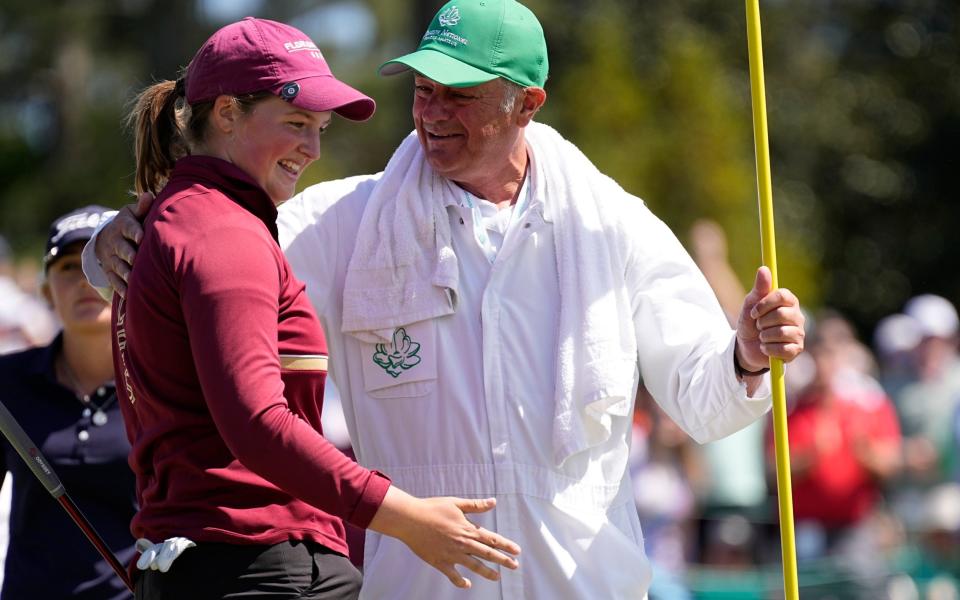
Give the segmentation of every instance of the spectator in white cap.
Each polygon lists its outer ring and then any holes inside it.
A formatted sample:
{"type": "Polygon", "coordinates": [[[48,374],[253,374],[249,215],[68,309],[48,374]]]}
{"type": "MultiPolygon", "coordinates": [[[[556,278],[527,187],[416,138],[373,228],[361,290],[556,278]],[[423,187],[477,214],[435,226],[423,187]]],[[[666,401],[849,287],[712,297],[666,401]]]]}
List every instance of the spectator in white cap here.
{"type": "Polygon", "coordinates": [[[903,311],[918,324],[921,339],[914,350],[914,358],[916,365],[917,381],[903,389],[897,400],[905,432],[912,436],[918,436],[915,461],[908,452],[908,464],[912,464],[915,473],[938,481],[950,471],[953,458],[949,438],[949,425],[960,400],[960,359],[957,352],[958,314],[953,304],[943,297],[931,294],[925,294],[909,299],[903,311]]]}
{"type": "Polygon", "coordinates": [[[903,313],[896,313],[885,317],[879,321],[874,330],[873,345],[879,364],[879,379],[890,398],[897,398],[904,387],[916,380],[916,371],[915,350],[922,340],[921,325],[915,318],[903,313]]]}
{"type": "Polygon", "coordinates": [[[956,309],[950,301],[938,295],[926,294],[911,298],[904,307],[904,313],[914,319],[918,325],[922,339],[917,348],[918,354],[918,377],[922,380],[932,380],[944,376],[948,370],[960,368],[957,362],[957,337],[960,320],[956,309]]]}
{"type": "Polygon", "coordinates": [[[915,296],[907,302],[903,312],[916,323],[921,339],[913,351],[917,379],[903,388],[895,399],[904,435],[904,461],[906,480],[898,489],[898,505],[904,512],[904,518],[913,523],[918,499],[928,487],[949,480],[957,470],[957,449],[954,439],[953,425],[956,412],[960,406],[960,357],[957,352],[958,316],[954,305],[943,297],[931,294],[915,296]]]}

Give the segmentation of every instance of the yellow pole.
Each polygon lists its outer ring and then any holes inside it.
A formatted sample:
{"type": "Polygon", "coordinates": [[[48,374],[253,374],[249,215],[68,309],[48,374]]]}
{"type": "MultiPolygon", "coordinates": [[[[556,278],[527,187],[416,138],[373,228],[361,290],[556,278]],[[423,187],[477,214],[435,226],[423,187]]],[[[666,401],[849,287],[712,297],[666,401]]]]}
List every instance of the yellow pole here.
{"type": "MultiPolygon", "coordinates": [[[[777,271],[770,160],[768,142],[759,4],[759,0],[746,0],[747,27],[753,120],[758,187],[762,250],[762,262],[771,269],[773,288],[779,287],[777,271]]],[[[797,574],[789,451],[783,362],[779,359],[770,358],[773,405],[773,419],[775,443],[777,483],[785,598],[789,600],[799,600],[797,574]]]]}

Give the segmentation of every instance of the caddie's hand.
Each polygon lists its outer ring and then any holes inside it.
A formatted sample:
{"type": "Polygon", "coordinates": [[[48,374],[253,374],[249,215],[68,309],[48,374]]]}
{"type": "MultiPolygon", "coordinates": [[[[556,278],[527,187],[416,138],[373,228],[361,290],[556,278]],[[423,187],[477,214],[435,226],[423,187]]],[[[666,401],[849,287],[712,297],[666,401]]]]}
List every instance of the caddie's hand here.
{"type": "Polygon", "coordinates": [[[152,193],[146,192],[141,194],[136,201],[121,208],[117,215],[97,235],[94,251],[112,288],[121,296],[125,295],[129,276],[138,247],[143,235],[142,221],[154,199],[152,193]]]}
{"type": "Polygon", "coordinates": [[[769,366],[769,357],[776,357],[788,363],[798,356],[804,349],[804,318],[798,299],[790,290],[783,288],[773,290],[771,271],[765,266],[758,269],[754,285],[744,300],[738,321],[736,336],[737,340],[736,352],[739,364],[746,371],[759,371],[769,366]]]}
{"type": "Polygon", "coordinates": [[[465,514],[490,511],[495,505],[495,499],[467,499],[450,497],[416,498],[392,486],[370,525],[371,528],[401,539],[417,556],[444,574],[457,587],[470,588],[472,583],[458,572],[455,565],[460,565],[490,580],[499,580],[499,573],[482,560],[515,570],[519,566],[515,557],[520,553],[520,547],[512,541],[498,534],[477,526],[467,520],[465,514]]]}

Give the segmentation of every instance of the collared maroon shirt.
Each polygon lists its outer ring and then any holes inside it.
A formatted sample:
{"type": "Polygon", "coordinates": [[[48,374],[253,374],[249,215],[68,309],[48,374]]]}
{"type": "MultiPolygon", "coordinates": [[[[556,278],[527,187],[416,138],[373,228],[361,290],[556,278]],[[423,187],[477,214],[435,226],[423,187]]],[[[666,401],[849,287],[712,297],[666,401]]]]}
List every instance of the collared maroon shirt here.
{"type": "Polygon", "coordinates": [[[179,159],[169,181],[147,215],[144,235],[128,285],[126,300],[115,297],[113,314],[114,354],[118,392],[132,447],[130,464],[136,475],[140,510],[131,524],[133,535],[157,541],[173,536],[213,542],[269,544],[304,538],[346,555],[342,518],[361,527],[367,527],[389,488],[389,479],[352,462],[321,435],[321,413],[327,349],[325,338],[302,285],[294,276],[277,243],[276,210],[266,193],[238,167],[214,157],[192,156],[179,159]]]}

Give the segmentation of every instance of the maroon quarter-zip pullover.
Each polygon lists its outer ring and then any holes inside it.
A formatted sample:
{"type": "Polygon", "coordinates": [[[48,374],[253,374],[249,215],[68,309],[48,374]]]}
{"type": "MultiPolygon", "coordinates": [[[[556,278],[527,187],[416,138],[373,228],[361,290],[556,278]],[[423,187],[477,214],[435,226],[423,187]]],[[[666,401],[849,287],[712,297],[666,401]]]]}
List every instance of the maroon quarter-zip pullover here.
{"type": "Polygon", "coordinates": [[[271,545],[291,539],[308,539],[346,555],[342,518],[363,528],[369,524],[388,489],[390,480],[351,461],[321,435],[321,412],[328,346],[302,285],[294,276],[277,242],[276,209],[266,194],[247,174],[228,162],[213,157],[189,156],[178,161],[170,180],[150,210],[125,300],[114,299],[114,356],[120,400],[132,446],[130,464],[136,474],[140,510],[132,522],[133,535],[159,541],[175,535],[201,541],[271,545]]]}

